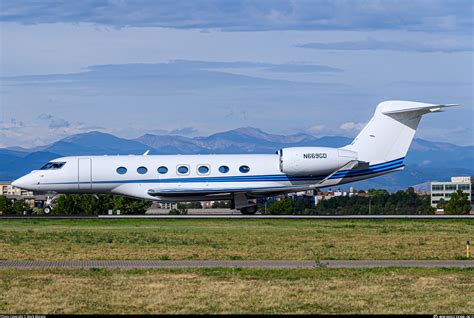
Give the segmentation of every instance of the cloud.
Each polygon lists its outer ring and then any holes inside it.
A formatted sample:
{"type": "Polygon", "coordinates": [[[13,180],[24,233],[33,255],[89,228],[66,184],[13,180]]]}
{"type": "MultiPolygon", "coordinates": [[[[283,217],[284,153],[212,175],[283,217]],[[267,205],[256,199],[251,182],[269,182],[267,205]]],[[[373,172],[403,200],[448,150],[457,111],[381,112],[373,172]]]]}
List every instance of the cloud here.
{"type": "MultiPolygon", "coordinates": [[[[75,122],[74,117],[86,121],[88,125],[107,127],[106,131],[126,137],[132,137],[157,129],[181,135],[194,135],[197,126],[200,133],[210,133],[243,126],[259,126],[264,129],[270,126],[286,127],[288,123],[288,110],[290,106],[296,120],[308,128],[316,111],[313,106],[315,94],[321,104],[330,104],[334,96],[351,92],[353,88],[345,84],[322,82],[300,82],[229,73],[234,69],[259,69],[282,65],[267,63],[183,61],[179,60],[166,63],[144,64],[98,65],[89,67],[82,72],[66,74],[54,74],[2,77],[1,81],[11,104],[22,110],[18,115],[12,112],[10,116],[19,118],[26,112],[34,117],[28,121],[28,129],[18,131],[16,143],[10,138],[11,144],[29,146],[47,143],[53,135],[55,139],[78,132],[88,132],[88,126],[75,122]],[[60,109],[68,118],[60,118],[56,112],[44,112],[44,109],[60,109]],[[25,91],[29,92],[27,98],[23,99],[25,91]],[[50,96],[58,96],[53,101],[50,96]]],[[[4,132],[13,137],[13,131],[4,132]]]]}
{"type": "MultiPolygon", "coordinates": [[[[361,76],[349,78],[351,72],[338,73],[321,76],[335,82],[308,82],[275,79],[239,74],[286,64],[239,62],[215,62],[191,60],[178,60],[167,63],[141,64],[120,64],[91,66],[78,73],[7,77],[1,78],[4,96],[8,103],[8,116],[17,118],[16,125],[21,125],[19,118],[28,129],[16,129],[17,137],[8,140],[11,145],[45,144],[52,136],[56,139],[69,134],[88,131],[88,125],[105,127],[106,131],[130,138],[149,133],[154,129],[177,133],[192,133],[192,127],[205,134],[246,126],[258,127],[265,130],[288,134],[312,127],[312,132],[321,135],[340,135],[353,136],[363,127],[362,122],[370,118],[377,103],[383,100],[398,99],[451,103],[472,104],[472,92],[467,85],[458,88],[437,86],[432,89],[388,89],[385,82],[406,79],[412,81],[437,79],[461,81],[465,63],[456,63],[457,56],[444,55],[442,60],[435,56],[422,57],[417,55],[417,60],[405,67],[393,63],[393,72],[381,72],[379,77],[380,63],[368,68],[364,64],[360,68],[361,76]],[[449,68],[434,71],[417,67],[425,59],[432,59],[428,66],[434,63],[448,64],[449,68]],[[56,115],[57,123],[54,130],[48,127],[56,115]],[[366,78],[373,78],[374,85],[363,84],[366,78]],[[357,89],[343,83],[353,83],[359,85],[357,89]],[[64,121],[69,122],[69,127],[58,119],[62,116],[64,121]],[[404,76],[393,76],[398,72],[404,76]],[[75,121],[86,121],[87,125],[75,121]]],[[[471,126],[472,107],[460,108],[438,116],[427,116],[422,131],[430,127],[437,129],[448,122],[463,126],[471,126]]],[[[437,140],[452,138],[452,143],[464,138],[467,134],[447,134],[437,140]]],[[[4,145],[7,140],[0,135],[0,140],[4,145]]],[[[288,63],[305,67],[305,63],[288,63]]],[[[315,81],[320,76],[310,76],[315,81]]]]}
{"type": "Polygon", "coordinates": [[[232,1],[206,0],[197,1],[177,0],[154,1],[144,0],[127,1],[123,0],[98,1],[94,0],[77,1],[61,0],[45,0],[41,1],[3,1],[0,21],[17,22],[28,24],[51,23],[92,23],[117,27],[132,26],[143,27],[148,26],[187,29],[217,29],[225,31],[286,30],[373,30],[388,29],[424,31],[452,31],[466,33],[472,32],[472,15],[473,3],[469,0],[460,0],[456,1],[440,0],[389,1],[383,0],[357,1],[333,0],[329,1],[255,0],[236,0],[232,1]]]}
{"type": "Polygon", "coordinates": [[[70,123],[66,120],[49,114],[40,114],[35,121],[26,123],[15,118],[11,118],[8,120],[0,121],[0,147],[18,146],[27,147],[41,146],[53,142],[57,140],[74,134],[96,130],[103,130],[103,127],[87,125],[87,124],[80,122],[70,123]]]}
{"type": "Polygon", "coordinates": [[[319,125],[315,125],[305,130],[308,132],[316,134],[320,133],[324,131],[325,131],[326,126],[321,124],[319,125]]]}
{"type": "Polygon", "coordinates": [[[198,131],[198,130],[192,127],[183,127],[185,128],[181,128],[175,129],[169,132],[169,134],[174,135],[192,135],[197,133],[198,131]]]}
{"type": "Polygon", "coordinates": [[[338,68],[331,67],[323,65],[296,64],[283,64],[270,66],[265,69],[272,72],[291,73],[309,73],[330,72],[342,72],[342,70],[338,68]]]}
{"type": "Polygon", "coordinates": [[[45,121],[48,123],[48,127],[51,128],[55,129],[58,128],[63,128],[70,127],[70,123],[66,120],[61,118],[56,117],[50,114],[43,114],[45,113],[38,115],[38,119],[41,120],[45,121]]]}
{"type": "Polygon", "coordinates": [[[462,41],[451,38],[433,40],[431,41],[410,41],[406,40],[402,41],[385,41],[369,37],[364,40],[336,42],[316,42],[297,45],[297,47],[321,50],[346,50],[350,51],[365,50],[413,51],[418,52],[442,52],[446,53],[461,52],[468,52],[473,50],[471,38],[462,41]]]}
{"type": "Polygon", "coordinates": [[[14,129],[21,128],[25,126],[24,122],[15,118],[12,118],[8,121],[0,121],[0,129],[14,129]]]}
{"type": "Polygon", "coordinates": [[[344,131],[358,131],[362,129],[365,125],[365,123],[348,122],[344,122],[346,123],[341,124],[339,128],[343,130],[344,131]]]}
{"type": "Polygon", "coordinates": [[[190,69],[202,70],[207,69],[221,70],[226,69],[259,69],[270,72],[291,73],[307,73],[342,72],[342,69],[331,66],[307,63],[298,63],[276,64],[269,63],[247,62],[223,62],[203,61],[181,60],[172,60],[170,63],[190,69]]]}
{"type": "Polygon", "coordinates": [[[210,89],[214,91],[219,88],[228,87],[247,87],[254,89],[265,87],[273,87],[293,85],[325,89],[348,89],[348,85],[326,82],[314,83],[295,82],[284,80],[265,78],[265,72],[259,76],[251,76],[233,73],[235,69],[255,69],[264,70],[268,69],[272,72],[314,72],[318,70],[325,72],[341,72],[342,70],[328,66],[312,64],[280,64],[241,62],[214,62],[183,60],[175,60],[167,63],[143,64],[119,64],[90,66],[82,72],[66,74],[51,74],[2,77],[1,80],[7,85],[15,86],[22,85],[36,88],[46,86],[58,89],[71,89],[90,94],[122,93],[159,95],[194,90],[210,89]]]}

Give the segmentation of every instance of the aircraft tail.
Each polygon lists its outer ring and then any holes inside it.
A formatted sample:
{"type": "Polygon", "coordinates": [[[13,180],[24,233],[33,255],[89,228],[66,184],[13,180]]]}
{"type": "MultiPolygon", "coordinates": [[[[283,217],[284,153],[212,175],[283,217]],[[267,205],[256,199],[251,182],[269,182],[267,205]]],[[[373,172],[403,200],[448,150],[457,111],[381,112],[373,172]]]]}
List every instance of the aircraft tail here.
{"type": "Polygon", "coordinates": [[[342,148],[358,152],[358,161],[365,161],[370,163],[370,165],[401,159],[405,157],[414,136],[422,115],[435,112],[441,112],[443,108],[457,105],[453,104],[439,105],[407,101],[386,101],[379,104],[376,109],[375,114],[350,145],[346,146],[342,148]]]}

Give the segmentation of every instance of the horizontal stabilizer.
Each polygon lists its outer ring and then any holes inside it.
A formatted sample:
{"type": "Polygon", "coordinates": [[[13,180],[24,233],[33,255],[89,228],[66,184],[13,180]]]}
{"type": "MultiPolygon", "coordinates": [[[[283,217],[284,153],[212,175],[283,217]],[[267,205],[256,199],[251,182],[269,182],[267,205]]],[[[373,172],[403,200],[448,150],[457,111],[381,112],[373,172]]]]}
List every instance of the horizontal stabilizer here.
{"type": "Polygon", "coordinates": [[[433,104],[415,103],[406,103],[402,104],[393,104],[388,107],[381,112],[384,114],[395,114],[411,112],[419,112],[420,114],[424,114],[432,112],[441,112],[443,108],[456,106],[460,106],[460,104],[443,104],[437,105],[433,104]]]}

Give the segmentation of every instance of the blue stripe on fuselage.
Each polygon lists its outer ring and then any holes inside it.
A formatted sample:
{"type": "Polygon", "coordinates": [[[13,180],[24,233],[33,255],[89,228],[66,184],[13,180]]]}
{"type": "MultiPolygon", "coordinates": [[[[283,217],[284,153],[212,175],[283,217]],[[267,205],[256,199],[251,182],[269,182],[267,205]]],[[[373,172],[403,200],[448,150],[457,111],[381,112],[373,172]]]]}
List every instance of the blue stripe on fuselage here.
{"type": "MultiPolygon", "coordinates": [[[[211,182],[259,182],[282,181],[317,181],[328,177],[325,175],[306,177],[294,177],[283,174],[277,175],[259,175],[241,176],[207,177],[178,178],[160,179],[119,180],[83,182],[73,182],[51,183],[44,183],[47,184],[112,184],[135,183],[188,183],[211,182]]],[[[404,166],[403,163],[404,157],[398,159],[370,166],[366,169],[360,170],[345,170],[339,171],[329,178],[331,179],[357,177],[396,169],[404,166]]]]}

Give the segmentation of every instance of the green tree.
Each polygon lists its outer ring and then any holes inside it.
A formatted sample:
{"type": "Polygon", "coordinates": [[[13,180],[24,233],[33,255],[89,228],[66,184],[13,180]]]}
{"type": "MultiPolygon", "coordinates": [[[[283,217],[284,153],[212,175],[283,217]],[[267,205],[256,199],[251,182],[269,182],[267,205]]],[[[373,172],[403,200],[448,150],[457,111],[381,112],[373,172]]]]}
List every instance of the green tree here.
{"type": "Polygon", "coordinates": [[[0,214],[10,214],[12,213],[11,208],[12,208],[12,204],[11,202],[6,196],[0,195],[0,214]]]}
{"type": "Polygon", "coordinates": [[[152,201],[146,200],[142,200],[121,196],[113,196],[113,210],[120,210],[122,214],[141,214],[145,213],[148,208],[152,205],[152,201]]]}
{"type": "Polygon", "coordinates": [[[23,200],[17,200],[13,205],[11,209],[13,215],[14,214],[24,214],[25,211],[27,214],[32,212],[32,208],[30,206],[26,201],[22,199],[23,200]]]}
{"type": "Polygon", "coordinates": [[[147,200],[141,200],[115,195],[99,195],[98,197],[88,194],[69,194],[65,195],[62,195],[57,199],[56,204],[52,211],[53,214],[60,215],[94,214],[105,214],[110,209],[115,211],[120,210],[122,214],[143,214],[151,206],[152,202],[147,200]]]}
{"type": "Polygon", "coordinates": [[[437,209],[444,209],[446,205],[446,201],[443,199],[445,198],[441,198],[438,202],[436,206],[437,206],[437,209]]]}
{"type": "Polygon", "coordinates": [[[450,200],[449,200],[444,209],[446,214],[468,214],[471,208],[470,203],[468,199],[468,194],[463,192],[462,190],[457,190],[456,192],[452,193],[450,200]]]}
{"type": "Polygon", "coordinates": [[[287,198],[285,198],[285,199],[273,202],[267,206],[267,214],[278,215],[289,215],[294,214],[294,203],[291,199],[287,198]]]}
{"type": "Polygon", "coordinates": [[[84,194],[65,194],[67,195],[62,195],[57,198],[56,203],[52,211],[52,214],[61,215],[94,214],[98,214],[97,207],[97,198],[92,195],[84,194]]]}
{"type": "Polygon", "coordinates": [[[383,189],[376,189],[372,188],[370,189],[369,189],[367,193],[372,196],[388,195],[389,194],[387,190],[383,189]]]}
{"type": "Polygon", "coordinates": [[[183,203],[178,203],[176,208],[171,209],[169,212],[170,215],[187,215],[188,213],[187,205],[183,203]]]}
{"type": "Polygon", "coordinates": [[[212,204],[212,208],[230,208],[231,206],[231,202],[229,201],[214,201],[212,204]]]}
{"type": "MultiPolygon", "coordinates": [[[[431,207],[430,196],[424,195],[418,195],[411,186],[405,191],[401,190],[394,193],[390,193],[382,189],[369,189],[370,196],[371,212],[373,214],[433,214],[435,210],[431,207]]],[[[368,214],[369,198],[362,195],[355,195],[350,197],[346,196],[334,197],[330,199],[320,200],[315,208],[310,208],[309,214],[368,214]]],[[[364,194],[360,192],[358,194],[364,194]]]]}
{"type": "Polygon", "coordinates": [[[202,204],[199,202],[191,202],[187,204],[187,208],[194,209],[202,209],[202,204]]]}

